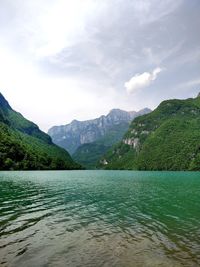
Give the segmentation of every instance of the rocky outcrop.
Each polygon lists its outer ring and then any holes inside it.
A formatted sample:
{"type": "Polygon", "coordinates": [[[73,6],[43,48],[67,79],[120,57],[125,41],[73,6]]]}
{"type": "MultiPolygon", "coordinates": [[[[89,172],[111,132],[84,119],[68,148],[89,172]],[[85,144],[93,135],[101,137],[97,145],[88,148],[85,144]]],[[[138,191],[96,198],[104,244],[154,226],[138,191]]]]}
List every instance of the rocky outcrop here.
{"type": "MultiPolygon", "coordinates": [[[[83,144],[95,142],[97,140],[104,137],[113,127],[119,125],[124,122],[130,123],[135,117],[149,113],[151,110],[147,108],[144,109],[139,111],[140,112],[132,111],[129,112],[118,109],[114,109],[110,111],[108,115],[104,115],[98,118],[92,120],[82,121],[73,120],[70,124],[65,125],[61,126],[55,126],[51,128],[47,133],[51,136],[54,143],[64,148],[70,152],[70,154],[73,154],[79,146],[83,145],[83,144]]],[[[125,127],[124,132],[127,130],[125,127]]]]}
{"type": "Polygon", "coordinates": [[[137,150],[139,146],[139,138],[125,138],[127,139],[123,139],[123,143],[128,145],[132,147],[133,149],[137,150]]]}
{"type": "Polygon", "coordinates": [[[199,96],[195,98],[189,98],[184,100],[174,99],[164,101],[152,112],[144,116],[141,116],[133,120],[128,130],[124,135],[121,142],[115,145],[105,154],[100,159],[98,167],[108,169],[123,169],[146,170],[191,170],[200,171],[200,98],[199,96]],[[109,164],[103,164],[102,159],[109,164]]]}

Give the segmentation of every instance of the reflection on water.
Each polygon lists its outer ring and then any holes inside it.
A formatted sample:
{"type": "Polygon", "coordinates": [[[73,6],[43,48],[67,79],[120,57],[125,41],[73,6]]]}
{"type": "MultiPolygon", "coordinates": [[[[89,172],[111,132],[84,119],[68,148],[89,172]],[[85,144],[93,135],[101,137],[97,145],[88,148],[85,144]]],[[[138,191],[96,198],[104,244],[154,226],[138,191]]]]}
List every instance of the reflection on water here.
{"type": "Polygon", "coordinates": [[[126,267],[133,266],[200,266],[200,173],[184,172],[142,172],[120,171],[57,171],[42,172],[0,172],[0,266],[96,266],[122,266],[126,267]]]}

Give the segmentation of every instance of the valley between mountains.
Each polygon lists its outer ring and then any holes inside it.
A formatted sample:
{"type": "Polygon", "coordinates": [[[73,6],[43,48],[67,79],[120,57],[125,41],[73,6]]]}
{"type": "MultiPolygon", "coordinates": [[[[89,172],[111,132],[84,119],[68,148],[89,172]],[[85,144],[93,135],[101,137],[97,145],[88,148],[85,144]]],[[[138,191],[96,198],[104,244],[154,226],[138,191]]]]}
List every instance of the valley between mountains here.
{"type": "Polygon", "coordinates": [[[138,112],[127,112],[117,109],[112,111],[107,115],[94,120],[82,122],[74,121],[70,124],[63,126],[52,127],[49,131],[49,133],[55,143],[60,146],[68,149],[74,159],[82,164],[85,168],[92,169],[106,169],[151,170],[200,170],[200,95],[195,98],[191,98],[183,100],[174,99],[164,101],[152,112],[146,108],[138,112]]]}
{"type": "Polygon", "coordinates": [[[74,160],[81,163],[85,168],[94,169],[103,155],[115,144],[120,141],[128,129],[130,124],[133,119],[137,117],[152,112],[148,107],[137,112],[135,111],[131,111],[129,112],[118,109],[114,109],[109,112],[108,115],[97,118],[92,120],[82,121],[73,120],[70,124],[59,126],[55,126],[51,128],[48,132],[52,139],[54,143],[61,147],[65,149],[70,153],[74,160]]]}
{"type": "Polygon", "coordinates": [[[153,111],[147,108],[145,108],[137,112],[133,111],[128,112],[118,109],[111,110],[108,114],[92,120],[82,121],[73,120],[70,124],[52,127],[47,134],[41,131],[37,125],[26,119],[19,113],[14,111],[2,94],[0,94],[0,170],[53,170],[58,169],[62,170],[69,169],[111,169],[144,170],[200,170],[200,96],[183,100],[174,99],[164,101],[153,111]]]}

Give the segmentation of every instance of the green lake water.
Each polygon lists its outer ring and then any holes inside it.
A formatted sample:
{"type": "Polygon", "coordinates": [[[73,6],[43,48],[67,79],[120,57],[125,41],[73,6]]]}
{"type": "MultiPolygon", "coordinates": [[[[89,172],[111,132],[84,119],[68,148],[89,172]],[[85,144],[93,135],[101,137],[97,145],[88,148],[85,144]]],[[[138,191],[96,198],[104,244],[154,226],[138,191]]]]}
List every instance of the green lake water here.
{"type": "Polygon", "coordinates": [[[200,266],[200,172],[145,172],[123,171],[36,171],[34,172],[0,172],[0,266],[18,266],[22,267],[43,266],[71,266],[92,266],[96,267],[105,266],[130,267],[145,266],[149,267],[164,266],[200,266]]]}

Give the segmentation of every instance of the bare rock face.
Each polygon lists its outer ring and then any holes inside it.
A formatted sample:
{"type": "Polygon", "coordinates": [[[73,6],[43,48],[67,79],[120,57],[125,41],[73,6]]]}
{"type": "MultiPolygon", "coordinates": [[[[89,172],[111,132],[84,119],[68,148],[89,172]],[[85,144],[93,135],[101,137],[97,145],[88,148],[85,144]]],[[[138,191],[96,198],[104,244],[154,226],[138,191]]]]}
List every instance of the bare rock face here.
{"type": "Polygon", "coordinates": [[[65,125],[61,126],[55,126],[51,128],[47,133],[51,136],[54,143],[64,148],[72,154],[76,151],[77,148],[83,144],[95,142],[97,140],[104,137],[113,127],[117,127],[119,124],[119,127],[123,127],[122,124],[127,126],[124,129],[124,134],[126,130],[129,124],[134,118],[151,112],[151,110],[147,108],[144,109],[139,111],[140,112],[132,111],[129,112],[118,109],[114,109],[110,111],[108,115],[104,115],[98,118],[92,120],[82,121],[73,120],[70,124],[65,125]]]}
{"type": "Polygon", "coordinates": [[[133,149],[138,150],[139,144],[139,138],[127,138],[123,140],[123,143],[128,145],[132,147],[133,149]]]}

